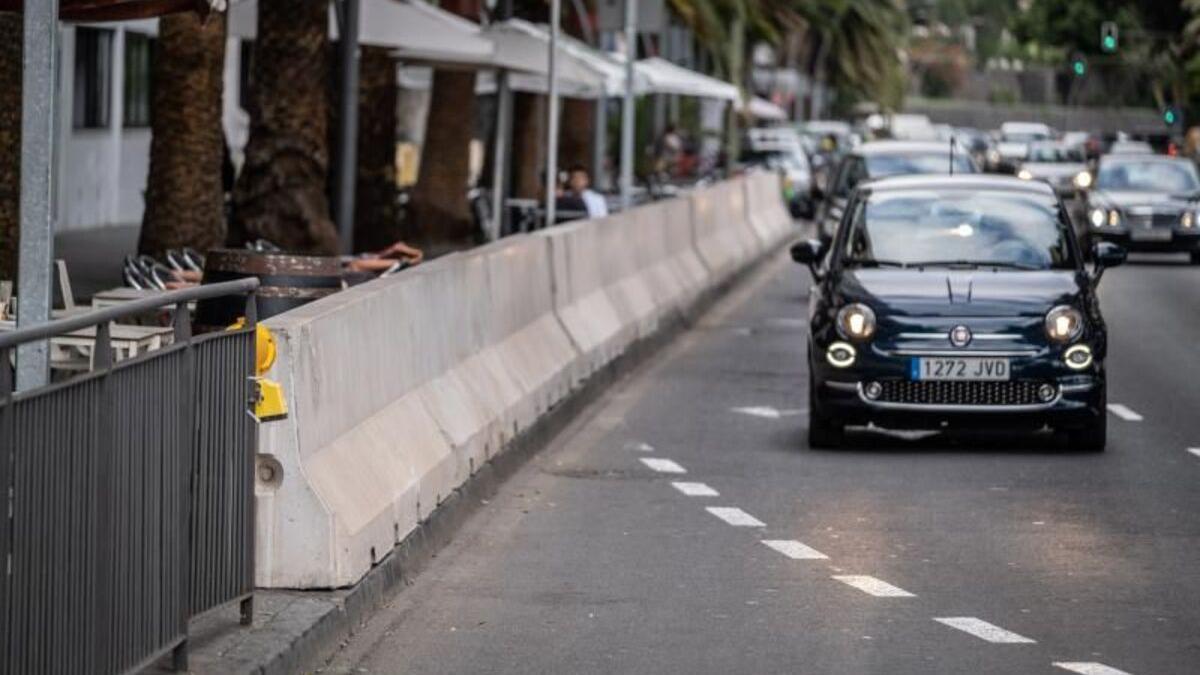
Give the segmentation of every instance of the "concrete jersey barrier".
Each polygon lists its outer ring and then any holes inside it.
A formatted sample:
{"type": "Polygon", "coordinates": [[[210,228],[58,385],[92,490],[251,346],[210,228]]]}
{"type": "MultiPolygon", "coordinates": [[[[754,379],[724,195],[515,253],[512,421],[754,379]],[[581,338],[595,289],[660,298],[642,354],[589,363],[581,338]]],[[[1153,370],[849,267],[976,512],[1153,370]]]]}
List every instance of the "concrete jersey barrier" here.
{"type": "Polygon", "coordinates": [[[597,370],[658,329],[663,318],[685,310],[704,293],[750,263],[774,239],[777,228],[765,206],[747,208],[768,196],[756,182],[738,179],[695,191],[690,197],[654,203],[618,215],[509,238],[468,252],[447,256],[402,274],[360,285],[266,321],[278,342],[278,357],[268,376],[281,382],[288,397],[289,418],[260,426],[256,579],[259,587],[329,588],[353,585],[488,460],[597,370]]]}

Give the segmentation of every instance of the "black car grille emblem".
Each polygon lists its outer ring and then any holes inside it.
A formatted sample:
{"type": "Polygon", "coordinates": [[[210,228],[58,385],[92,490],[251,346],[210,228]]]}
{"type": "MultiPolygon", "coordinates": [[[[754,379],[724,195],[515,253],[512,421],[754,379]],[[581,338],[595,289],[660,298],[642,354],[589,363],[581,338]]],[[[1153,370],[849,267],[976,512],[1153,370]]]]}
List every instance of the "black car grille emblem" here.
{"type": "Polygon", "coordinates": [[[954,347],[962,348],[968,346],[972,339],[972,334],[969,328],[963,325],[953,327],[949,334],[949,340],[954,347]]]}

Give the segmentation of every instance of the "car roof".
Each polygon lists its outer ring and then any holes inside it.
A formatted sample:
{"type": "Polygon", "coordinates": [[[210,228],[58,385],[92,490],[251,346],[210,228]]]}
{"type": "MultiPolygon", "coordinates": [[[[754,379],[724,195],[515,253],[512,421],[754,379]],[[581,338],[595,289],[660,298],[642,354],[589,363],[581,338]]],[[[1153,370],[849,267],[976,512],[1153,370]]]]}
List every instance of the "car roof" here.
{"type": "Polygon", "coordinates": [[[859,189],[865,189],[871,192],[883,192],[895,190],[918,189],[945,189],[1000,190],[1054,196],[1054,190],[1050,185],[1042,181],[1023,180],[1015,177],[989,174],[968,174],[954,175],[932,174],[914,174],[882,178],[862,183],[859,189]]]}
{"type": "Polygon", "coordinates": [[[920,141],[885,140],[865,143],[856,148],[853,154],[865,156],[888,154],[926,154],[942,152],[947,154],[951,151],[949,142],[920,141]]]}
{"type": "Polygon", "coordinates": [[[1049,125],[1039,122],[1013,121],[1009,121],[1001,124],[1000,130],[1004,133],[1027,133],[1032,132],[1037,133],[1049,131],[1049,125]]]}

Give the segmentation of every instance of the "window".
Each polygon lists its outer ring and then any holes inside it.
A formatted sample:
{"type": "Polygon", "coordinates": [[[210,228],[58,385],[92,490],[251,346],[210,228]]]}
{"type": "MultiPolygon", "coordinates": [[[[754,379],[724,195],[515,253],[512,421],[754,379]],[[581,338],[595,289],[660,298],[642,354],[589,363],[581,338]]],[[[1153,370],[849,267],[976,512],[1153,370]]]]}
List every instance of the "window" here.
{"type": "Polygon", "coordinates": [[[149,127],[152,96],[152,71],[154,39],[146,35],[135,33],[127,33],[125,44],[124,79],[124,127],[149,127]]]}
{"type": "Polygon", "coordinates": [[[74,77],[73,126],[78,129],[108,128],[110,121],[110,97],[112,66],[112,31],[81,27],[76,29],[74,77]]]}

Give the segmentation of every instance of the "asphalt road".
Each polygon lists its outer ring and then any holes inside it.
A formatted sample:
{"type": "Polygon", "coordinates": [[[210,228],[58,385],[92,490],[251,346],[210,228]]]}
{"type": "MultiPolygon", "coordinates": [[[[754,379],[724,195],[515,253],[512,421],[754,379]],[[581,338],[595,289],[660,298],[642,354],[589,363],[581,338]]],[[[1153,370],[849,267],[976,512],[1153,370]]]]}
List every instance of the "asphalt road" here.
{"type": "Polygon", "coordinates": [[[326,673],[1084,673],[1090,675],[1200,673],[1200,449],[1200,368],[1200,269],[1173,258],[1138,258],[1106,275],[1101,289],[1111,337],[1109,402],[1114,405],[1107,453],[1075,454],[1052,441],[1023,438],[905,438],[863,433],[846,450],[815,451],[806,446],[804,351],[807,273],[779,256],[652,362],[628,376],[554,444],[518,473],[421,575],[334,657],[326,673]]]}

